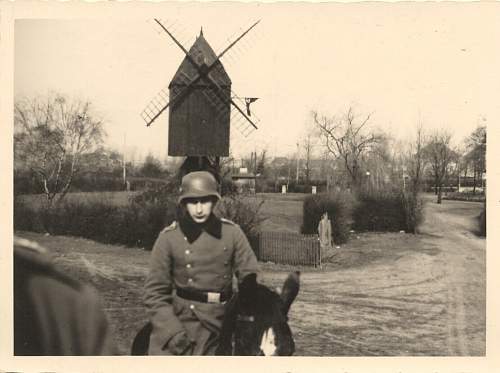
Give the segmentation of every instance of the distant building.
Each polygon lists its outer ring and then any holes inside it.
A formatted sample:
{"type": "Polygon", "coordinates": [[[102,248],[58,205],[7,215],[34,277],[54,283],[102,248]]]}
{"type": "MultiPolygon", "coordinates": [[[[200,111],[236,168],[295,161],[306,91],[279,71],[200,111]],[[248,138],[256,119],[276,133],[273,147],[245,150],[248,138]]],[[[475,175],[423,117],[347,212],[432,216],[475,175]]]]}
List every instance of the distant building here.
{"type": "Polygon", "coordinates": [[[250,172],[249,173],[247,168],[240,168],[238,172],[232,175],[232,180],[238,189],[238,193],[248,193],[255,194],[256,188],[255,190],[256,179],[256,175],[250,172]]]}

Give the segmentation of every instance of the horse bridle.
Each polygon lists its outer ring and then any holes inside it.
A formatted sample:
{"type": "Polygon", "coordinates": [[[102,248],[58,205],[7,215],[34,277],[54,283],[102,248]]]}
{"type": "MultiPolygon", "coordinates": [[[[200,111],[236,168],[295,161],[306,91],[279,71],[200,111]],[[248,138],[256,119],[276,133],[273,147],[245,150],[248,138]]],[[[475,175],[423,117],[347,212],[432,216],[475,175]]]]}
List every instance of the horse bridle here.
{"type": "Polygon", "coordinates": [[[255,317],[251,315],[244,315],[238,314],[236,319],[237,321],[250,322],[255,322],[255,317]]]}

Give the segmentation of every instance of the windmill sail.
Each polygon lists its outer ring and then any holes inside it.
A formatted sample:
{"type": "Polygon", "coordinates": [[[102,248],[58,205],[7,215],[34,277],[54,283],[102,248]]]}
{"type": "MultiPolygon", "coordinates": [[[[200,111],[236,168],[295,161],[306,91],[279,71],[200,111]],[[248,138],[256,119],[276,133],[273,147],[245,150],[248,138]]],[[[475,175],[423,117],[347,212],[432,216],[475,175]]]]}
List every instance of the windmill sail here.
{"type": "MultiPolygon", "coordinates": [[[[259,22],[259,21],[250,26],[249,28],[240,28],[232,35],[226,39],[226,43],[228,43],[228,45],[232,45],[232,48],[228,49],[224,54],[220,54],[220,59],[224,64],[226,66],[230,66],[236,64],[242,58],[247,51],[252,49],[253,47],[262,37],[257,28],[249,34],[249,32],[245,34],[245,38],[240,37],[245,30],[249,30],[254,28],[259,22]]],[[[216,48],[220,50],[223,48],[216,48]]]]}
{"type": "Polygon", "coordinates": [[[169,97],[168,87],[166,86],[152,99],[141,113],[141,118],[145,121],[147,126],[148,126],[168,107],[169,97]]]}
{"type": "MultiPolygon", "coordinates": [[[[249,122],[247,117],[243,115],[240,111],[233,107],[231,111],[231,116],[230,120],[232,125],[236,127],[241,134],[245,137],[247,137],[254,132],[257,128],[257,126],[261,121],[253,111],[251,115],[252,117],[252,122],[249,122]]],[[[240,104],[240,108],[241,107],[246,105],[244,100],[237,96],[233,93],[233,100],[240,104]]]]}

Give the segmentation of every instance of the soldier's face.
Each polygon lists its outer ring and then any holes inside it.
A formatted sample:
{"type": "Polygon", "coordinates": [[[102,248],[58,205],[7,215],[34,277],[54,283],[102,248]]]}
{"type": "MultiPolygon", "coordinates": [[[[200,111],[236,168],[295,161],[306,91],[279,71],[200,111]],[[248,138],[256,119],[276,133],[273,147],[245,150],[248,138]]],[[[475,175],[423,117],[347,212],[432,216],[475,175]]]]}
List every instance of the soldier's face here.
{"type": "Polygon", "coordinates": [[[186,207],[189,214],[193,220],[197,223],[202,223],[206,222],[210,215],[214,206],[214,202],[212,198],[208,197],[204,197],[200,198],[192,198],[186,199],[186,207]]]}

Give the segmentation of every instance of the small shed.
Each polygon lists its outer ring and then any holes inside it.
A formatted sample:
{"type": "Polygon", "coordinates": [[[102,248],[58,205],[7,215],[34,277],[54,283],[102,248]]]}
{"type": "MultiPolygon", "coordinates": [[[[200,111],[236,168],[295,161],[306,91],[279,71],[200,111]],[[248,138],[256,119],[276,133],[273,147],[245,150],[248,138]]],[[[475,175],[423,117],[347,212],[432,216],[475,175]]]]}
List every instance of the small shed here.
{"type": "Polygon", "coordinates": [[[248,172],[247,168],[239,168],[239,172],[232,174],[232,180],[236,185],[238,189],[238,193],[250,193],[254,194],[256,190],[255,191],[256,177],[254,173],[248,172]]]}
{"type": "Polygon", "coordinates": [[[169,131],[168,152],[170,156],[229,156],[231,81],[223,66],[201,32],[187,54],[198,64],[200,68],[196,68],[186,56],[182,62],[169,85],[170,100],[175,100],[169,108],[169,131]],[[208,73],[221,89],[214,87],[203,75],[208,73]],[[201,78],[197,82],[186,89],[189,83],[201,74],[201,78]],[[215,64],[209,72],[207,68],[215,62],[215,64]],[[179,99],[174,98],[180,93],[179,99]]]}

